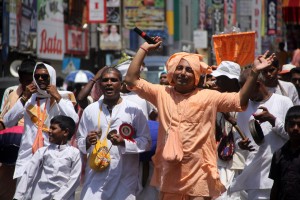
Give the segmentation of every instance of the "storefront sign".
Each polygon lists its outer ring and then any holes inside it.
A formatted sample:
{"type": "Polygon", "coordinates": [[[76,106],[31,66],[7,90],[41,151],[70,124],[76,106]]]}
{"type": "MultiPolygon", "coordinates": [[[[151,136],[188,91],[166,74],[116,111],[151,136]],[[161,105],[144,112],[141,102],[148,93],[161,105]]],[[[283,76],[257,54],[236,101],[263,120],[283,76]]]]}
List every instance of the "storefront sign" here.
{"type": "Polygon", "coordinates": [[[277,0],[268,0],[267,7],[267,34],[270,35],[274,35],[276,34],[277,26],[277,0]]]}
{"type": "Polygon", "coordinates": [[[80,27],[65,25],[66,51],[65,53],[69,54],[80,55],[84,56],[87,54],[88,50],[88,31],[85,29],[83,29],[80,27]]]}
{"type": "Polygon", "coordinates": [[[37,36],[38,40],[37,41],[37,54],[39,58],[51,59],[58,60],[62,60],[65,51],[64,28],[64,21],[62,0],[53,1],[39,0],[38,3],[38,24],[37,29],[38,27],[37,36]]]}
{"type": "Polygon", "coordinates": [[[106,22],[106,0],[89,0],[87,1],[88,9],[88,15],[87,19],[88,23],[102,23],[106,22]]]}
{"type": "Polygon", "coordinates": [[[206,19],[206,0],[200,0],[199,3],[199,26],[200,30],[204,30],[205,29],[206,19]]]}
{"type": "Polygon", "coordinates": [[[261,1],[257,0],[252,0],[252,9],[253,7],[252,14],[252,31],[253,29],[256,33],[255,44],[255,54],[256,56],[261,55],[262,51],[261,53],[261,1]]]}
{"type": "Polygon", "coordinates": [[[224,1],[222,0],[213,0],[212,3],[214,9],[213,14],[213,33],[219,33],[223,31],[224,29],[224,1]]]}
{"type": "Polygon", "coordinates": [[[224,27],[231,26],[235,26],[236,24],[236,0],[225,0],[224,3],[224,27]]]}
{"type": "Polygon", "coordinates": [[[134,27],[138,27],[143,30],[164,30],[165,26],[165,5],[163,0],[159,0],[153,1],[147,0],[149,1],[124,1],[124,24],[125,28],[129,29],[133,29],[134,27]]]}

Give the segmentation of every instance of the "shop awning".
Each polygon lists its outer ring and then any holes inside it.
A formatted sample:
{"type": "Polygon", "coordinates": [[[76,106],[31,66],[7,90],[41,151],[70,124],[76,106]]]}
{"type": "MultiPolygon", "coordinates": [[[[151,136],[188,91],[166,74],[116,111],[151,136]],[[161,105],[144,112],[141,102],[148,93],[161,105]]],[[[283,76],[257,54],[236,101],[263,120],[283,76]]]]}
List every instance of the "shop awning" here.
{"type": "Polygon", "coordinates": [[[300,24],[300,0],[283,0],[282,9],[283,14],[283,18],[285,22],[285,23],[290,24],[300,24]]]}

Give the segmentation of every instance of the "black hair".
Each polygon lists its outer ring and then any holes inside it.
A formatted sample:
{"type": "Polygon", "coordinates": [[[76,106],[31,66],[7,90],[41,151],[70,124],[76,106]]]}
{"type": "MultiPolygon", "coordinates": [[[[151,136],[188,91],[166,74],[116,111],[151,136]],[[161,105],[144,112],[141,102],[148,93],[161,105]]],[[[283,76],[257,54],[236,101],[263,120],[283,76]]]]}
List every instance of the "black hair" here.
{"type": "Polygon", "coordinates": [[[47,69],[45,65],[43,64],[45,63],[40,63],[36,66],[36,70],[39,69],[47,69]]]}
{"type": "Polygon", "coordinates": [[[290,107],[286,114],[285,120],[285,124],[284,126],[286,132],[287,130],[287,123],[291,120],[296,118],[300,118],[300,105],[295,105],[297,106],[290,107]]]}
{"type": "MultiPolygon", "coordinates": [[[[239,77],[239,81],[240,87],[243,87],[244,83],[245,84],[247,79],[250,75],[252,70],[251,68],[246,68],[248,69],[243,69],[241,72],[239,77]]],[[[259,73],[259,75],[257,81],[258,81],[264,84],[265,78],[262,74],[263,73],[259,73]]]]}
{"type": "Polygon", "coordinates": [[[300,73],[300,67],[295,67],[297,68],[294,68],[290,70],[290,74],[296,73],[300,73]]]}
{"type": "Polygon", "coordinates": [[[62,87],[64,82],[64,78],[63,78],[59,76],[57,76],[56,81],[56,86],[58,87],[62,87]]]}
{"type": "Polygon", "coordinates": [[[283,51],[285,46],[285,43],[283,42],[281,42],[277,45],[279,46],[279,50],[283,51]]]}
{"type": "Polygon", "coordinates": [[[74,120],[70,117],[62,115],[58,115],[54,117],[53,117],[50,122],[50,124],[58,124],[59,126],[62,130],[67,130],[68,128],[68,140],[70,140],[74,134],[75,133],[75,129],[76,125],[74,120]]]}
{"type": "Polygon", "coordinates": [[[100,82],[104,74],[109,73],[113,71],[117,73],[118,75],[118,79],[119,77],[120,82],[122,82],[122,74],[121,73],[117,68],[113,67],[109,67],[105,69],[104,70],[101,75],[100,78],[100,82]]]}
{"type": "Polygon", "coordinates": [[[34,68],[36,64],[35,60],[30,58],[28,59],[24,59],[18,69],[18,73],[20,78],[23,75],[32,75],[34,70],[34,68]]]}

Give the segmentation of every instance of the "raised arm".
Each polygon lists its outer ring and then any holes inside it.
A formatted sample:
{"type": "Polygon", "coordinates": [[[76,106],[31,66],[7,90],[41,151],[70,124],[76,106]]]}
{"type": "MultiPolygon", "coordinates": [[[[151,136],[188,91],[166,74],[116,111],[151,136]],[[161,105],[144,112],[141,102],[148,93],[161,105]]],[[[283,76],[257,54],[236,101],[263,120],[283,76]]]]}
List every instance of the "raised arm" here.
{"type": "Polygon", "coordinates": [[[153,39],[158,43],[154,44],[149,44],[146,42],[141,45],[129,66],[125,79],[126,84],[129,86],[135,86],[136,84],[135,85],[136,80],[138,80],[140,76],[140,68],[147,53],[151,50],[158,49],[160,45],[162,42],[160,37],[157,36],[153,39]]]}
{"type": "Polygon", "coordinates": [[[257,57],[254,61],[253,66],[251,70],[251,72],[244,85],[241,89],[240,92],[240,103],[241,107],[245,107],[247,106],[250,95],[254,88],[257,81],[257,79],[261,71],[267,67],[271,64],[275,56],[274,52],[270,57],[266,58],[268,51],[266,51],[264,55],[260,56],[257,57]]]}
{"type": "Polygon", "coordinates": [[[102,73],[107,67],[106,65],[105,67],[101,68],[96,74],[94,78],[89,81],[81,90],[77,96],[77,101],[81,108],[85,109],[88,105],[88,100],[87,98],[91,91],[95,83],[99,80],[102,73]]]}

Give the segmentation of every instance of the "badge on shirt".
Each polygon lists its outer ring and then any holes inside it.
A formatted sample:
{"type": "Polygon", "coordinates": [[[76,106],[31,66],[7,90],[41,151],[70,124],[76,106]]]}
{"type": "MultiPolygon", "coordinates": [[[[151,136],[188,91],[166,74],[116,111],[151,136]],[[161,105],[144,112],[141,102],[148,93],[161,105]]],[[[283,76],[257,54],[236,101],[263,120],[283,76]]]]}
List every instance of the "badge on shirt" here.
{"type": "Polygon", "coordinates": [[[125,139],[129,140],[135,143],[135,140],[133,138],[134,132],[134,128],[132,127],[133,126],[127,123],[124,123],[120,125],[119,130],[120,135],[125,139]]]}

